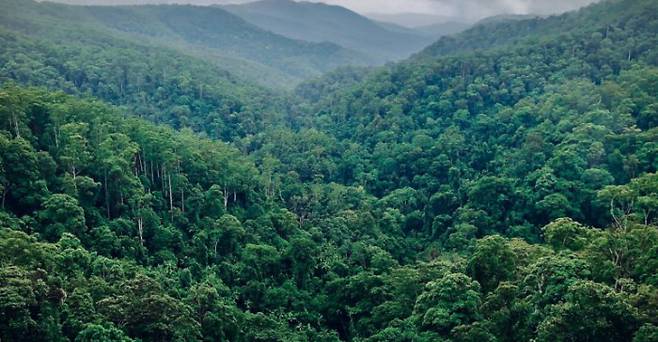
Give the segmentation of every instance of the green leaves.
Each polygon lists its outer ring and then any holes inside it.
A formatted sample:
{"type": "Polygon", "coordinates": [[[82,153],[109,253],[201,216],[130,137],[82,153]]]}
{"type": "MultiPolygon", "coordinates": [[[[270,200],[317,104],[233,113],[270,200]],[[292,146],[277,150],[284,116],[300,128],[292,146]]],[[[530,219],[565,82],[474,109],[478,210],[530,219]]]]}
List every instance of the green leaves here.
{"type": "MultiPolygon", "coordinates": [[[[65,32],[51,24],[60,40],[41,42],[0,31],[0,78],[42,85],[124,106],[118,109],[94,100],[5,85],[0,91],[0,340],[217,341],[535,341],[655,340],[658,278],[658,177],[658,151],[655,114],[657,88],[655,18],[652,0],[600,3],[575,14],[478,28],[458,38],[445,38],[426,52],[452,52],[497,43],[498,49],[405,62],[369,71],[342,70],[301,87],[296,94],[272,94],[247,86],[188,56],[91,32],[65,32]],[[152,124],[131,114],[178,129],[152,124]]],[[[8,5],[55,9],[61,5],[12,2],[8,5]]],[[[181,14],[161,9],[172,20],[185,20],[181,14]]],[[[189,25],[175,29],[189,36],[189,25]]]]}
{"type": "Polygon", "coordinates": [[[480,285],[464,274],[456,273],[449,273],[438,280],[429,282],[426,286],[424,291],[418,296],[414,309],[414,316],[417,320],[420,327],[425,330],[435,331],[443,334],[447,334],[455,327],[460,325],[467,324],[479,319],[480,291],[480,285]]]}
{"type": "Polygon", "coordinates": [[[44,209],[38,213],[38,217],[44,227],[43,234],[46,239],[52,241],[58,240],[64,232],[69,232],[81,237],[86,236],[86,229],[84,211],[78,204],[77,199],[65,194],[52,194],[43,204],[44,209]]]}
{"type": "Polygon", "coordinates": [[[621,229],[626,229],[629,223],[629,219],[648,225],[655,219],[655,213],[658,209],[658,175],[654,174],[646,174],[632,180],[629,184],[625,185],[607,186],[597,193],[597,198],[602,204],[606,204],[609,210],[609,214],[612,218],[616,226],[621,229]]]}
{"type": "Polygon", "coordinates": [[[573,340],[586,340],[591,339],[599,341],[611,341],[630,340],[638,326],[635,309],[628,303],[624,295],[616,292],[610,287],[589,281],[579,281],[570,285],[564,302],[548,307],[548,315],[538,327],[538,341],[573,340]]]}
{"type": "Polygon", "coordinates": [[[481,284],[484,293],[494,290],[500,282],[511,279],[516,271],[516,266],[515,255],[505,239],[496,235],[492,235],[477,241],[474,251],[469,260],[467,268],[470,276],[481,284]]]}
{"type": "Polygon", "coordinates": [[[176,339],[197,340],[200,334],[198,322],[191,318],[191,308],[180,301],[167,295],[156,281],[143,275],[138,275],[136,278],[123,282],[115,294],[98,302],[98,311],[117,325],[125,326],[127,331],[133,336],[155,340],[172,340],[176,339]]]}
{"type": "Polygon", "coordinates": [[[101,325],[95,324],[87,324],[84,329],[79,332],[75,339],[75,342],[91,342],[96,341],[119,342],[130,342],[134,340],[126,336],[124,332],[112,325],[108,324],[101,325]]]}
{"type": "Polygon", "coordinates": [[[584,226],[568,218],[561,218],[554,221],[542,228],[543,234],[546,242],[552,245],[556,250],[569,249],[576,251],[581,249],[591,242],[591,239],[595,233],[591,229],[584,226]]]}

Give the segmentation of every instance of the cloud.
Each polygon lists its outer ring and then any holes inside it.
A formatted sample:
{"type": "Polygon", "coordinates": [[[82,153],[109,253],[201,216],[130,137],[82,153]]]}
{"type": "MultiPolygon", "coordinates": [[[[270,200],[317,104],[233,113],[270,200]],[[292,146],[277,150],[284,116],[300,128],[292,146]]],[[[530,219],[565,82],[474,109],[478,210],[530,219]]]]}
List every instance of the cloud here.
{"type": "MultiPolygon", "coordinates": [[[[386,13],[390,14],[403,13],[418,13],[474,19],[500,14],[548,14],[559,13],[579,8],[597,0],[304,0],[314,2],[320,2],[342,6],[361,13],[386,13]]],[[[152,3],[188,3],[202,5],[236,3],[243,3],[256,0],[54,0],[59,2],[83,4],[129,4],[152,3]]]]}
{"type": "Polygon", "coordinates": [[[487,16],[506,13],[517,14],[554,14],[576,9],[595,1],[592,0],[472,0],[468,1],[450,0],[433,0],[433,2],[448,3],[461,15],[466,16],[487,16]]]}
{"type": "Polygon", "coordinates": [[[311,0],[315,2],[323,2],[343,6],[362,13],[372,12],[379,13],[402,13],[409,12],[442,15],[478,19],[483,17],[501,14],[554,14],[576,9],[596,0],[311,0]]]}

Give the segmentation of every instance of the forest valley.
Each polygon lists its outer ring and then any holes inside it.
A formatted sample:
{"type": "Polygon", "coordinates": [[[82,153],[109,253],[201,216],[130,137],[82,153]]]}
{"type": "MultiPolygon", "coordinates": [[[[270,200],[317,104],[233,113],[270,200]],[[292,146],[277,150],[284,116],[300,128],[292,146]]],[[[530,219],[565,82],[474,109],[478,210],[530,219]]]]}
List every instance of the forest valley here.
{"type": "Polygon", "coordinates": [[[292,91],[270,89],[238,79],[198,54],[185,54],[180,47],[143,43],[89,20],[84,31],[49,3],[0,0],[0,207],[0,341],[564,341],[658,341],[658,2],[653,0],[608,0],[559,16],[492,23],[443,38],[407,60],[376,68],[344,67],[301,83],[292,91]]]}

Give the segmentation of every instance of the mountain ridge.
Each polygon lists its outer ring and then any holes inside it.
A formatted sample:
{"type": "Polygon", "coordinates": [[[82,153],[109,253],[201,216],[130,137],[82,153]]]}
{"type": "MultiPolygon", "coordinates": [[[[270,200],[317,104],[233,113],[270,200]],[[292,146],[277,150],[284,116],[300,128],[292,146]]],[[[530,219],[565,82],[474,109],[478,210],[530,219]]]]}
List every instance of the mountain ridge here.
{"type": "MultiPolygon", "coordinates": [[[[6,14],[14,12],[13,16],[3,16],[3,25],[9,29],[20,30],[24,27],[30,27],[29,31],[23,31],[29,35],[40,35],[44,37],[57,35],[59,30],[70,32],[75,29],[70,22],[86,26],[85,31],[106,30],[121,34],[124,38],[164,45],[213,60],[213,56],[220,56],[217,60],[219,67],[225,60],[236,59],[243,59],[263,66],[256,69],[274,75],[280,73],[273,79],[282,78],[281,85],[288,85],[343,65],[351,64],[364,65],[372,63],[366,56],[331,43],[315,43],[296,40],[263,30],[217,7],[204,7],[188,5],[144,5],[122,6],[71,6],[54,3],[16,2],[5,0],[6,14]],[[52,30],[53,25],[58,29],[52,30]]],[[[242,70],[245,77],[262,82],[262,78],[249,76],[248,70],[242,70]]],[[[80,31],[74,36],[82,36],[80,31]]]]}
{"type": "Polygon", "coordinates": [[[329,41],[353,50],[360,51],[381,63],[406,57],[430,43],[431,39],[411,31],[402,32],[388,29],[365,17],[344,7],[320,3],[304,2],[298,2],[290,0],[263,0],[242,4],[221,6],[225,9],[262,28],[293,38],[316,42],[329,41]]]}

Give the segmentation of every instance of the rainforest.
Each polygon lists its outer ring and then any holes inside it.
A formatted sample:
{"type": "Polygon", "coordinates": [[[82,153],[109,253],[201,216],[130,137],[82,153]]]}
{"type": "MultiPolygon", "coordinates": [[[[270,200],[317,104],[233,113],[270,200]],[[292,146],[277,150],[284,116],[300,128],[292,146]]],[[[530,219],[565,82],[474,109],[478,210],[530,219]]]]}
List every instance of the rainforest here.
{"type": "Polygon", "coordinates": [[[113,5],[0,0],[0,341],[343,341],[368,342],[479,341],[658,341],[658,0],[603,0],[575,10],[547,15],[500,16],[469,23],[448,21],[432,29],[410,28],[361,16],[342,7],[283,0],[228,5],[152,4],[113,5]]]}

